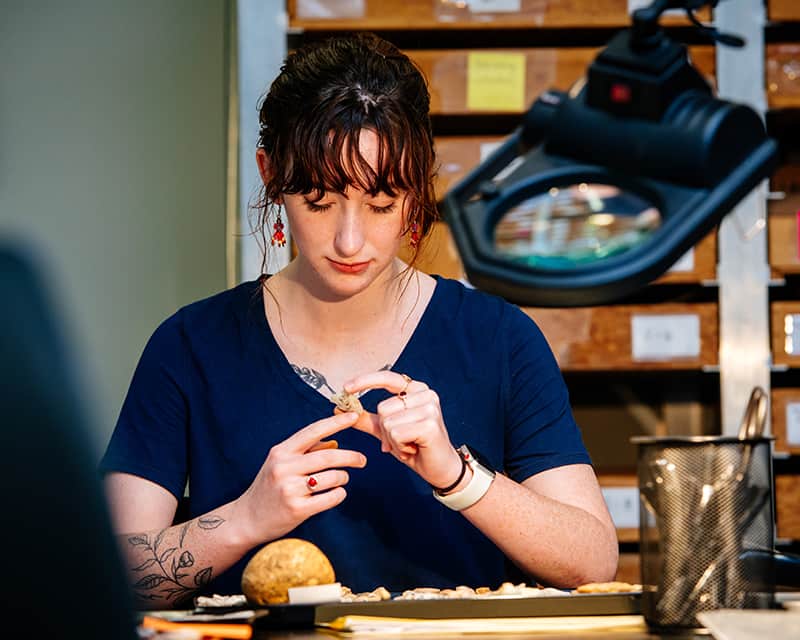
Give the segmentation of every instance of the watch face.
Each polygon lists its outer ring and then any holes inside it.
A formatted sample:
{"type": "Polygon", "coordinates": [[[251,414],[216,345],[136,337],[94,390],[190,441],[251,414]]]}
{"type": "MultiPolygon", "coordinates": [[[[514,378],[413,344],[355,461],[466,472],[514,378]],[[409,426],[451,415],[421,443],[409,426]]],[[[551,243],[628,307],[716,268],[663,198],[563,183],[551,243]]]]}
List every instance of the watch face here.
{"type": "Polygon", "coordinates": [[[458,448],[466,462],[470,463],[473,459],[490,472],[494,473],[496,472],[491,462],[482,454],[472,446],[465,444],[458,448]]]}

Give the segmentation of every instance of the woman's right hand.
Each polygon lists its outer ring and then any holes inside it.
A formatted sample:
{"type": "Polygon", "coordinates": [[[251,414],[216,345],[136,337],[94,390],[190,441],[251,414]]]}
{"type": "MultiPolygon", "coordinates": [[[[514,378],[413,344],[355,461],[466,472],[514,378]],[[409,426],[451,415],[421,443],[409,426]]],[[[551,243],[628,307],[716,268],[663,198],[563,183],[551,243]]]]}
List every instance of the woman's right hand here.
{"type": "Polygon", "coordinates": [[[338,448],[335,442],[324,439],[353,425],[358,418],[358,413],[349,412],[322,419],[303,428],[271,449],[262,467],[251,485],[237,501],[243,534],[255,545],[281,537],[315,514],[337,506],[346,498],[345,486],[349,479],[349,474],[343,467],[364,468],[367,458],[360,452],[338,448]]]}

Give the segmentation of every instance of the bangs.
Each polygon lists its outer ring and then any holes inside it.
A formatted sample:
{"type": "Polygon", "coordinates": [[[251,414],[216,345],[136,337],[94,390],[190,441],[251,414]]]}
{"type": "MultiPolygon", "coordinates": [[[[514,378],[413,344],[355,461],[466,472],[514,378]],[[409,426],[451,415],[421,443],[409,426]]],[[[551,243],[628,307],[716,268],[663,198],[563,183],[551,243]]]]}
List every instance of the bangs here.
{"type": "Polygon", "coordinates": [[[371,118],[364,117],[365,113],[334,113],[333,117],[312,119],[295,129],[294,139],[288,141],[283,156],[283,167],[278,167],[279,191],[292,194],[311,194],[321,199],[325,192],[343,193],[349,187],[356,187],[373,196],[383,192],[394,198],[399,191],[417,194],[430,170],[426,155],[413,154],[411,150],[431,145],[429,140],[420,139],[411,123],[393,120],[380,112],[373,112],[371,118]],[[377,147],[373,166],[361,152],[359,143],[362,133],[372,131],[377,136],[377,147]]]}

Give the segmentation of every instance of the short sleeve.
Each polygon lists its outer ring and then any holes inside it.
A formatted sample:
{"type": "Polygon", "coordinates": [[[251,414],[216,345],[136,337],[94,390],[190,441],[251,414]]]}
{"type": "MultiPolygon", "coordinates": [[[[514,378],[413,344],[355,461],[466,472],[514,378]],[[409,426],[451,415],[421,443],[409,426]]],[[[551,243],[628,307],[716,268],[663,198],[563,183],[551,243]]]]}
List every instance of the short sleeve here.
{"type": "Polygon", "coordinates": [[[567,387],[551,350],[543,335],[532,319],[516,307],[508,305],[504,325],[508,358],[506,400],[506,449],[505,470],[512,479],[520,483],[533,475],[549,469],[565,465],[591,462],[572,414],[567,387]]]}
{"type": "Polygon", "coordinates": [[[183,496],[187,475],[187,435],[188,405],[185,387],[188,355],[178,313],[159,326],[148,342],[137,366],[113,434],[99,467],[102,474],[114,471],[133,474],[150,480],[164,487],[179,499],[183,496]]]}

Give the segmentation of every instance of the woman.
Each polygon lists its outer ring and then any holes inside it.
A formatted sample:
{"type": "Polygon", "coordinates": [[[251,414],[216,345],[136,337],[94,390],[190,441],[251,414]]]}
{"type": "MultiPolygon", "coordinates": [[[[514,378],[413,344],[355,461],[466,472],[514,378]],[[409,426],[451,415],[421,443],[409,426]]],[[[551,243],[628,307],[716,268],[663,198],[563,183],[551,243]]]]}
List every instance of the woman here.
{"type": "Polygon", "coordinates": [[[514,566],[535,581],[565,587],[613,578],[617,557],[615,532],[572,415],[562,377],[541,333],[520,309],[452,281],[423,274],[397,258],[403,241],[418,248],[435,218],[433,142],[428,114],[429,97],[423,77],[404,54],[375,36],[361,35],[314,44],[290,55],[260,108],[261,138],[256,158],[264,184],[261,229],[269,231],[274,245],[284,242],[281,204],[297,248],[297,257],[283,270],[183,308],[157,329],[142,355],[102,466],[115,522],[130,564],[133,588],[146,606],[167,607],[200,590],[238,594],[243,565],[261,544],[288,535],[313,541],[330,557],[339,581],[355,590],[498,585],[514,566]],[[343,391],[359,396],[365,411],[333,411],[332,396],[343,391]],[[192,519],[171,527],[188,478],[192,519]],[[483,466],[472,462],[476,451],[483,452],[483,466]]]}

